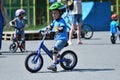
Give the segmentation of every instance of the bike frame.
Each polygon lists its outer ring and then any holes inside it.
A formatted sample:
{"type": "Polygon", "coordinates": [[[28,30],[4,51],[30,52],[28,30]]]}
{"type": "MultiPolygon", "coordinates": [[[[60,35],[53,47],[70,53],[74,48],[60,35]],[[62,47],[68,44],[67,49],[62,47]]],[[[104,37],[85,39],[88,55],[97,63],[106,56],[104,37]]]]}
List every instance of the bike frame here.
{"type": "MultiPolygon", "coordinates": [[[[53,53],[44,45],[44,41],[46,36],[46,34],[45,34],[42,41],[39,43],[39,48],[37,50],[37,56],[35,56],[34,61],[36,62],[39,58],[41,55],[42,57],[41,53],[41,49],[43,49],[46,54],[51,58],[52,61],[53,59],[53,53]]],[[[61,59],[63,60],[58,59],[56,64],[59,64],[59,62],[68,61],[68,59],[61,59]]]]}
{"type": "Polygon", "coordinates": [[[21,35],[17,34],[16,37],[12,36],[17,40],[13,42],[16,42],[18,46],[18,47],[22,48],[24,47],[20,45],[21,39],[21,35]],[[19,39],[20,39],[20,40],[19,41],[19,39]]]}
{"type": "Polygon", "coordinates": [[[41,49],[45,50],[43,51],[46,52],[47,55],[52,59],[53,59],[52,54],[48,48],[44,45],[44,41],[41,41],[39,45],[39,47],[37,51],[37,52],[40,57],[41,53],[41,49]]]}
{"type": "Polygon", "coordinates": [[[20,47],[20,41],[18,40],[19,36],[18,33],[15,38],[16,40],[16,44],[17,42],[18,47],[20,47]]]}
{"type": "MultiPolygon", "coordinates": [[[[45,53],[46,51],[46,53],[51,59],[52,61],[53,59],[53,55],[51,51],[45,46],[43,40],[42,43],[41,41],[38,49],[37,52],[37,58],[36,56],[34,61],[36,62],[39,58],[41,55],[41,49],[45,50],[44,51],[45,53]]],[[[69,60],[67,59],[61,59],[63,60],[58,59],[56,63],[57,64],[59,64],[59,62],[65,62],[63,61],[67,62],[69,60]]]]}

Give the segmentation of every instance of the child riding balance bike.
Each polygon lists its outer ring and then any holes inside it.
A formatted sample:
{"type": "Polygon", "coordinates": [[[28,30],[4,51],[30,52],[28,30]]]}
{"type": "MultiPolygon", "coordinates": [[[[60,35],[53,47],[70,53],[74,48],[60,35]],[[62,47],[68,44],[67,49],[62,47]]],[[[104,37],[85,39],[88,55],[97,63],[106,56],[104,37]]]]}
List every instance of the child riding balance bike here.
{"type": "Polygon", "coordinates": [[[9,48],[11,52],[14,52],[12,53],[16,52],[16,51],[18,48],[19,47],[21,51],[21,52],[25,52],[26,51],[25,46],[25,34],[24,29],[25,25],[24,21],[25,11],[24,9],[18,9],[18,11],[17,9],[15,13],[16,17],[17,18],[15,18],[11,21],[9,22],[10,26],[15,28],[15,32],[13,38],[12,37],[13,42],[10,46],[9,48]],[[20,38],[20,39],[19,40],[19,38],[20,38]]]}
{"type": "Polygon", "coordinates": [[[57,2],[53,4],[52,4],[49,9],[52,11],[52,16],[54,20],[53,21],[48,28],[51,30],[54,28],[55,30],[55,40],[56,42],[54,46],[53,55],[53,61],[52,65],[51,65],[47,68],[50,70],[57,71],[56,63],[57,59],[57,55],[60,50],[61,52],[61,50],[67,43],[68,38],[67,27],[65,26],[67,26],[63,18],[61,18],[62,15],[65,10],[65,8],[62,3],[58,2],[57,2]]]}
{"type": "Polygon", "coordinates": [[[111,34],[110,39],[112,44],[115,44],[116,42],[117,36],[118,36],[120,40],[120,27],[117,21],[118,19],[118,15],[116,14],[112,14],[111,17],[112,20],[110,24],[110,36],[111,34]]]}
{"type": "Polygon", "coordinates": [[[71,50],[67,50],[60,54],[59,52],[67,45],[68,36],[66,24],[63,18],[61,18],[61,16],[63,13],[65,8],[64,8],[63,4],[59,2],[56,2],[52,4],[49,9],[52,11],[52,15],[54,20],[53,21],[50,25],[50,26],[47,27],[46,30],[40,31],[40,34],[41,32],[43,36],[44,36],[42,41],[40,42],[39,47],[37,51],[28,55],[25,60],[25,66],[27,70],[33,73],[37,72],[38,71],[42,68],[43,64],[43,58],[41,54],[41,49],[51,58],[53,62],[47,69],[51,70],[55,72],[57,71],[57,64],[59,64],[59,62],[63,69],[64,68],[66,70],[71,70],[76,66],[77,62],[77,58],[76,54],[72,51],[71,50]],[[53,48],[53,50],[49,50],[44,44],[45,36],[46,38],[46,33],[50,31],[48,30],[53,30],[53,28],[55,32],[54,41],[55,39],[55,44],[53,48]]]}

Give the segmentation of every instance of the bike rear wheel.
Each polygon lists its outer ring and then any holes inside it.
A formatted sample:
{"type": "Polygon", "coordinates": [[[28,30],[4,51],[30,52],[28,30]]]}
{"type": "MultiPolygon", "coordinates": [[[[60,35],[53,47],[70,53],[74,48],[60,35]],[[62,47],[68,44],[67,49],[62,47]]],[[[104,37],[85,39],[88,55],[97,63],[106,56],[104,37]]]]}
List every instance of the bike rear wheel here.
{"type": "Polygon", "coordinates": [[[116,37],[115,36],[111,36],[110,39],[112,44],[116,44],[116,37]]]}
{"type": "Polygon", "coordinates": [[[68,50],[64,52],[63,52],[60,57],[61,60],[64,60],[60,62],[61,67],[66,70],[72,70],[76,65],[78,61],[77,56],[73,51],[69,50],[68,50]]]}
{"type": "Polygon", "coordinates": [[[10,52],[15,53],[17,51],[18,47],[17,43],[13,42],[15,43],[10,44],[9,48],[10,52]]]}
{"type": "Polygon", "coordinates": [[[81,37],[87,39],[91,39],[93,36],[93,29],[91,25],[87,24],[83,24],[82,27],[81,33],[81,37]]]}
{"type": "Polygon", "coordinates": [[[32,73],[38,72],[42,67],[43,65],[43,60],[42,56],[38,56],[38,54],[36,53],[32,53],[28,55],[25,60],[25,66],[28,71],[32,73]]]}

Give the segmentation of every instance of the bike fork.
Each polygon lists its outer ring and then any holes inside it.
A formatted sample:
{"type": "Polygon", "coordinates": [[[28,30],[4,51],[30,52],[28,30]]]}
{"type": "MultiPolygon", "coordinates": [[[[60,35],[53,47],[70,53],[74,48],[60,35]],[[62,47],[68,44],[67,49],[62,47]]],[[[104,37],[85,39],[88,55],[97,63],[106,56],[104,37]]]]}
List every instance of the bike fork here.
{"type": "Polygon", "coordinates": [[[41,55],[39,51],[37,51],[37,56],[36,54],[32,60],[33,64],[34,62],[35,64],[41,55]]]}

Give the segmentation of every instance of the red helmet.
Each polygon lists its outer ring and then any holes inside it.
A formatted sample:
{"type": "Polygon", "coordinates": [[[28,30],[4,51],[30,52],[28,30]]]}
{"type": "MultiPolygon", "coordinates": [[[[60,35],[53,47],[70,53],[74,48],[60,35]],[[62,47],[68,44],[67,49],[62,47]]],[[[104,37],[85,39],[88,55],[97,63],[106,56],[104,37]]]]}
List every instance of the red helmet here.
{"type": "Polygon", "coordinates": [[[111,17],[113,19],[117,19],[118,17],[118,15],[116,14],[112,14],[111,17]]]}

